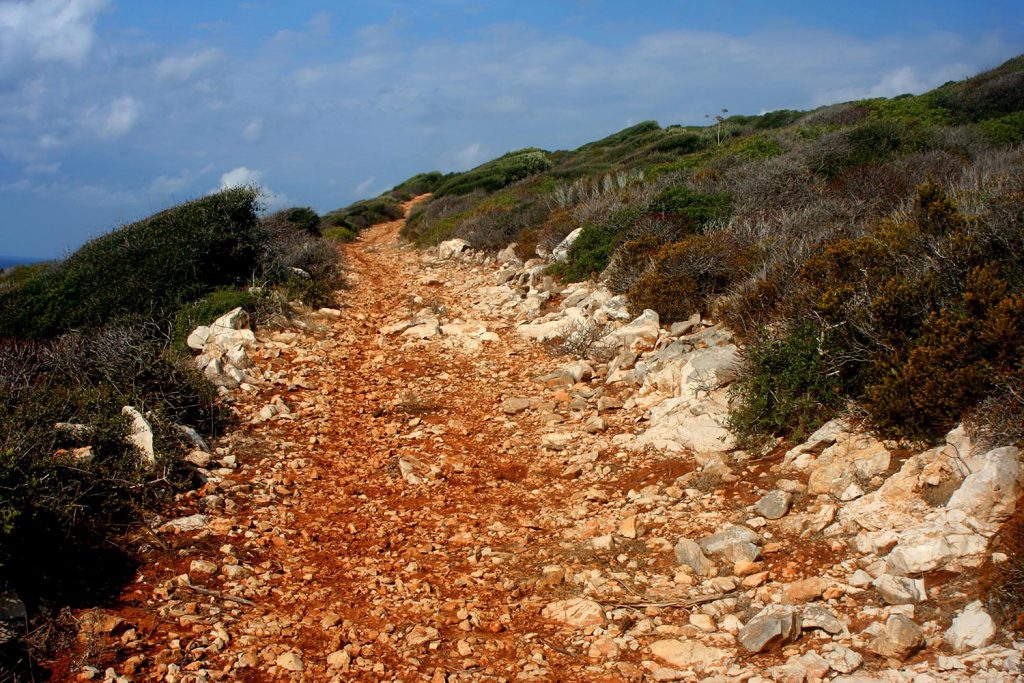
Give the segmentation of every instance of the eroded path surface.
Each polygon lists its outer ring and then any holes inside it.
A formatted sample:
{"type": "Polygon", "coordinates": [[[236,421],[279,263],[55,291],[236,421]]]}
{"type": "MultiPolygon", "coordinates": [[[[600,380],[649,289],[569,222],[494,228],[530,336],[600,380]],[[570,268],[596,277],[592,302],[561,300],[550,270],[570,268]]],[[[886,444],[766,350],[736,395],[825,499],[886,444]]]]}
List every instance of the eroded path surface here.
{"type": "Polygon", "coordinates": [[[945,514],[934,531],[942,536],[952,512],[921,498],[919,480],[942,479],[943,448],[912,457],[831,423],[799,448],[756,458],[723,443],[710,411],[721,410],[727,391],[691,368],[723,373],[735,349],[726,330],[699,320],[670,332],[654,326],[618,328],[652,338],[649,347],[590,368],[521,335],[525,307],[532,335],[563,324],[578,292],[519,292],[498,263],[481,263],[483,256],[449,260],[410,248],[398,238],[401,221],[374,227],[345,249],[351,287],[339,296],[338,308],[307,316],[296,329],[257,331],[254,389],[230,395],[242,426],[216,442],[204,488],[180,497],[176,518],[153,534],[153,554],[117,608],[83,614],[83,659],[101,670],[74,668],[66,677],[107,679],[176,681],[473,681],[810,680],[889,668],[885,680],[1012,680],[1021,654],[996,643],[955,660],[937,658],[944,628],[973,591],[970,572],[925,572],[923,582],[898,583],[928,596],[880,598],[864,568],[884,578],[896,521],[910,528],[922,514],[945,514]],[[880,626],[910,622],[909,615],[926,625],[904,643],[880,626]],[[679,447],[680,435],[705,446],[679,447]],[[545,307],[562,310],[546,323],[545,307]]]}
{"type": "Polygon", "coordinates": [[[542,437],[563,421],[583,419],[566,390],[541,386],[530,379],[558,366],[538,344],[513,335],[509,321],[492,315],[481,275],[465,265],[435,262],[396,239],[401,221],[373,227],[345,251],[351,286],[339,302],[340,316],[311,320],[307,332],[268,332],[253,360],[268,376],[255,395],[239,395],[236,405],[249,425],[224,439],[218,451],[237,459],[238,469],[220,469],[223,480],[181,500],[181,513],[205,512],[203,528],[169,535],[180,559],[171,566],[147,567],[126,599],[127,644],[145,643],[146,657],[129,658],[129,678],[281,680],[461,680],[530,677],[595,680],[589,657],[538,614],[547,602],[580,592],[562,583],[566,553],[563,532],[577,525],[568,513],[574,502],[586,502],[585,485],[562,475],[567,465],[560,428],[543,448],[542,437]],[[291,412],[263,422],[257,412],[280,398],[291,412]],[[503,403],[511,397],[522,397],[527,408],[503,403]],[[415,315],[429,322],[407,330],[415,315]],[[431,316],[446,326],[433,330],[431,316]]]}

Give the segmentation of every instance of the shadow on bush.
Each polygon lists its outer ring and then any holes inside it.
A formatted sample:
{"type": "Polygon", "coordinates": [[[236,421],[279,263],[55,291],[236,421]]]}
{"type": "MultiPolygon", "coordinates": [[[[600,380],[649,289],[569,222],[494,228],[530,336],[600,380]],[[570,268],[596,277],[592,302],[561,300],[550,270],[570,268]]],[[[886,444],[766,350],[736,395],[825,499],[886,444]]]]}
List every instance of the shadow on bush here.
{"type": "MultiPolygon", "coordinates": [[[[133,575],[134,553],[124,534],[148,510],[158,509],[172,494],[192,484],[194,474],[178,460],[187,443],[178,425],[194,425],[211,434],[221,430],[225,421],[214,392],[187,357],[175,356],[159,326],[138,321],[132,325],[109,326],[88,334],[72,333],[51,341],[7,341],[0,343],[0,391],[6,399],[0,406],[0,582],[23,598],[36,624],[64,607],[93,605],[111,599],[133,575]],[[154,430],[157,464],[147,467],[135,447],[125,443],[128,425],[121,411],[127,404],[145,413],[154,430]]],[[[32,652],[38,657],[52,653],[32,652]]]]}
{"type": "Polygon", "coordinates": [[[92,240],[55,267],[38,274],[15,289],[0,294],[0,337],[48,337],[71,329],[96,328],[118,317],[135,314],[153,318],[168,318],[177,308],[220,286],[244,283],[252,275],[262,240],[256,214],[258,192],[253,188],[229,189],[165,211],[92,240]]]}

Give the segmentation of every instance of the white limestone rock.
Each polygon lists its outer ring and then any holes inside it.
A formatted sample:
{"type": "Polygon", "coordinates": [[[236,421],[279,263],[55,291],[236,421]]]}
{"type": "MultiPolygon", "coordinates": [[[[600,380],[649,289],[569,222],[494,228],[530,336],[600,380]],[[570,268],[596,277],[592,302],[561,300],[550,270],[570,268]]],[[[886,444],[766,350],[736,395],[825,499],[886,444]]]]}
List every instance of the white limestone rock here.
{"type": "Polygon", "coordinates": [[[965,606],[961,612],[954,618],[951,625],[944,635],[945,642],[957,653],[961,653],[974,649],[986,646],[992,642],[996,633],[995,623],[979,601],[975,601],[965,606]]]}

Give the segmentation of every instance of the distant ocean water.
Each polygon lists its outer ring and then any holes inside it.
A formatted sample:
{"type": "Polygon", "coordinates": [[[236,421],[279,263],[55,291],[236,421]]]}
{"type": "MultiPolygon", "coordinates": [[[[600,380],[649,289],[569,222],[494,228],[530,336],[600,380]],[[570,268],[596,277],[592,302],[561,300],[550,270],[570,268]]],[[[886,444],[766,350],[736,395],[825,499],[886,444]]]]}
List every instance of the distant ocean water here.
{"type": "Polygon", "coordinates": [[[4,269],[16,265],[21,265],[35,263],[42,261],[44,259],[25,257],[6,256],[0,255],[0,269],[4,269]]]}

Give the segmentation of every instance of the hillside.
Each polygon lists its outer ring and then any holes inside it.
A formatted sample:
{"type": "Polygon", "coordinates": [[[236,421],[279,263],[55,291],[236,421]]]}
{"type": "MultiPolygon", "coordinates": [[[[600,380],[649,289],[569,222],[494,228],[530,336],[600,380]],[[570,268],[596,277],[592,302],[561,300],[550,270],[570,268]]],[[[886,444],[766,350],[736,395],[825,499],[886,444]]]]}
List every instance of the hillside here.
{"type": "Polygon", "coordinates": [[[568,283],[601,276],[614,294],[624,294],[634,315],[651,308],[668,324],[700,312],[725,321],[743,336],[750,350],[746,378],[738,389],[732,425],[751,446],[769,436],[806,435],[854,403],[884,435],[925,440],[938,438],[980,404],[1007,399],[1022,381],[1019,337],[1024,244],[1020,227],[1024,126],[1024,56],[990,71],[916,96],[848,102],[808,112],[781,110],[757,116],[731,116],[707,127],[660,126],[649,120],[571,151],[519,150],[462,173],[429,176],[433,198],[414,214],[402,234],[421,246],[459,237],[475,248],[499,250],[514,242],[520,258],[546,257],[561,243],[566,251],[547,272],[568,283]]]}
{"type": "Polygon", "coordinates": [[[229,189],[173,207],[93,240],[63,261],[12,268],[0,277],[0,604],[0,678],[68,680],[628,680],[1016,680],[1024,668],[1024,464],[1024,56],[983,74],[918,95],[721,118],[704,127],[641,123],[572,150],[520,149],[461,173],[422,172],[381,195],[320,216],[306,206],[263,212],[258,188],[229,189]]]}

